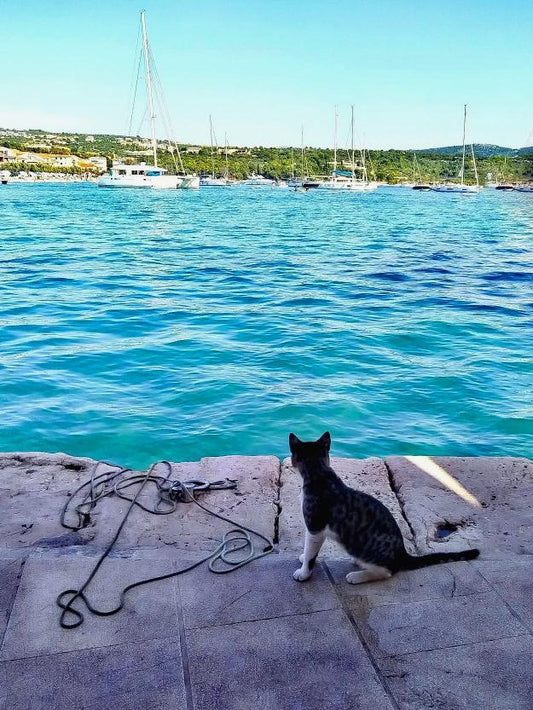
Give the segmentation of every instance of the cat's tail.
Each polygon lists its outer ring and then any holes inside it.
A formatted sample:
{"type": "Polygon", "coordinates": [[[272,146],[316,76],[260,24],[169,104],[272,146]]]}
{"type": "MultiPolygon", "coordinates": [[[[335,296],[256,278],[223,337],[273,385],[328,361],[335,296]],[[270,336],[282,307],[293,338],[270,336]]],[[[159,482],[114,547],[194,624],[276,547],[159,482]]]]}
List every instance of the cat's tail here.
{"type": "Polygon", "coordinates": [[[458,552],[449,552],[433,553],[420,556],[412,556],[408,554],[407,555],[403,569],[411,570],[442,563],[454,561],[463,561],[475,559],[479,556],[480,552],[478,549],[470,549],[458,552]]]}

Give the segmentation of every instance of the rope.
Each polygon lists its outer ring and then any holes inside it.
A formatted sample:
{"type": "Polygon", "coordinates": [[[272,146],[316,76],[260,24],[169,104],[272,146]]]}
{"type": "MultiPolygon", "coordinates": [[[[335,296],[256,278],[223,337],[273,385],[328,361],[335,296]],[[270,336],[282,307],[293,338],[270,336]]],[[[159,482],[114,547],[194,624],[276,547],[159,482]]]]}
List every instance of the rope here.
{"type": "Polygon", "coordinates": [[[116,614],[124,607],[127,593],[137,587],[177,576],[192,570],[206,562],[210,571],[216,574],[226,574],[271,553],[274,549],[272,541],[261,533],[238,523],[202,505],[194,496],[194,491],[218,490],[236,488],[236,482],[229,479],[212,482],[197,480],[185,481],[171,480],[171,464],[167,461],[162,461],[168,467],[168,475],[164,477],[153,474],[155,463],[143,474],[117,480],[123,474],[131,470],[122,468],[114,471],[97,474],[98,468],[103,462],[97,462],[92,471],[90,479],[80,486],[67,500],[61,512],[60,525],[71,530],[78,530],[90,523],[90,514],[99,500],[114,494],[131,502],[113,538],[80,588],[63,590],[58,596],[55,603],[62,609],[59,621],[61,627],[67,629],[78,628],[84,621],[84,614],[72,605],[79,599],[89,612],[98,616],[110,616],[116,614]],[[119,604],[115,608],[108,610],[97,609],[89,600],[85,591],[114,546],[134,506],[156,515],[172,514],[176,509],[178,502],[193,503],[207,513],[235,527],[225,533],[221,541],[211,553],[194,563],[178,571],[141,580],[127,586],[121,591],[119,604]],[[158,497],[154,508],[149,508],[137,500],[148,482],[156,484],[158,497]],[[83,500],[74,509],[78,519],[78,525],[70,525],[66,520],[72,501],[87,486],[88,491],[83,500]],[[251,535],[255,535],[266,543],[262,550],[256,551],[251,535]],[[126,496],[123,491],[140,482],[142,482],[133,497],[126,496]]]}

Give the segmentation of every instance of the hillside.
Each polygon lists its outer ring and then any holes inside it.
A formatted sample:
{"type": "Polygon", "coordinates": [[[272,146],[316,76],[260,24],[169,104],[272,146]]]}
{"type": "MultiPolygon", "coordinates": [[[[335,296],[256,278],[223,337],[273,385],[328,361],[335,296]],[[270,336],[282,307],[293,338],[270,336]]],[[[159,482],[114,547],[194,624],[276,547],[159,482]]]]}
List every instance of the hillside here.
{"type": "MultiPolygon", "coordinates": [[[[292,175],[325,175],[331,173],[333,162],[333,151],[329,148],[306,147],[303,167],[300,147],[250,147],[228,146],[226,162],[225,148],[217,147],[213,155],[209,146],[179,144],[179,150],[184,170],[192,172],[223,174],[227,167],[229,174],[239,180],[255,172],[274,178],[286,178],[292,175]]],[[[31,170],[53,170],[45,162],[46,155],[77,156],[81,161],[66,170],[72,172],[82,172],[91,156],[104,156],[109,166],[114,158],[134,162],[150,162],[152,153],[149,139],[142,137],[72,133],[52,133],[37,129],[22,131],[11,129],[0,129],[0,146],[5,148],[2,167],[16,171],[29,169],[25,162],[9,163],[8,150],[21,161],[21,151],[33,151],[33,155],[41,156],[43,164],[32,164],[31,170]]],[[[446,146],[413,151],[405,150],[372,150],[364,154],[370,178],[391,183],[408,180],[441,181],[457,177],[460,167],[461,146],[446,146]],[[417,155],[416,176],[413,157],[417,155]]],[[[533,179],[533,148],[514,149],[490,144],[475,144],[475,150],[481,182],[487,179],[520,181],[533,179]]],[[[174,155],[167,141],[158,141],[158,163],[171,170],[175,169],[174,155]]],[[[350,167],[350,156],[347,149],[338,151],[338,167],[350,167]]],[[[466,180],[473,180],[472,161],[468,161],[466,180]]]]}
{"type": "MultiPolygon", "coordinates": [[[[482,158],[495,157],[499,156],[506,157],[516,156],[521,152],[533,152],[533,147],[516,149],[504,147],[492,144],[474,144],[474,149],[476,157],[482,158]]],[[[458,155],[462,153],[462,145],[448,146],[423,149],[414,151],[419,154],[458,155]]]]}

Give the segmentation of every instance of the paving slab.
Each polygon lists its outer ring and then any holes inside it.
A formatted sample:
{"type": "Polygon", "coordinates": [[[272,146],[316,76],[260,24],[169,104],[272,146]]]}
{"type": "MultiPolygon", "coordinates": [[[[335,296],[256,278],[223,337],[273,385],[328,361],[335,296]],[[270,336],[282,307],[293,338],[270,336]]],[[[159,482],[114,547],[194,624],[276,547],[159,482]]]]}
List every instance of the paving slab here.
{"type": "MultiPolygon", "coordinates": [[[[236,478],[238,490],[210,492],[198,497],[204,505],[272,536],[279,522],[280,550],[229,575],[212,576],[205,566],[180,577],[143,587],[128,594],[125,609],[115,616],[96,618],[87,613],[84,625],[73,632],[60,629],[56,594],[82,583],[116,530],[129,502],[105,498],[91,515],[91,525],[75,534],[59,526],[59,513],[68,493],[89,477],[94,461],[40,453],[0,456],[0,607],[6,629],[0,655],[0,710],[64,708],[143,710],[165,708],[249,710],[257,707],[298,710],[358,708],[416,710],[513,710],[531,707],[530,667],[533,614],[530,590],[533,567],[531,548],[532,463],[522,459],[489,460],[441,458],[431,460],[481,503],[476,508],[427,473],[427,461],[391,457],[387,466],[378,459],[332,459],[333,466],[349,485],[379,497],[396,516],[412,553],[481,546],[483,556],[472,562],[459,562],[400,573],[388,581],[348,586],[344,575],[353,568],[341,547],[329,544],[310,581],[302,584],[291,579],[303,545],[299,474],[274,457],[227,457],[172,464],[172,476],[180,480],[236,478]],[[436,527],[445,522],[457,524],[458,530],[440,542],[435,539],[436,527]]],[[[231,525],[213,520],[194,506],[181,504],[172,516],[153,516],[135,508],[111,555],[88,591],[95,604],[107,609],[116,604],[119,590],[132,581],[185,567],[211,551],[231,525]]],[[[143,501],[153,505],[153,494],[148,490],[143,501]]]]}
{"type": "Polygon", "coordinates": [[[531,671],[531,660],[533,656],[533,639],[528,635],[430,651],[377,660],[379,665],[401,710],[531,710],[533,694],[533,675],[531,671]]]}
{"type": "Polygon", "coordinates": [[[479,547],[483,557],[501,557],[510,554],[533,554],[533,462],[522,458],[388,457],[386,461],[402,508],[414,532],[417,547],[421,552],[463,549],[467,547],[479,547]],[[456,525],[457,531],[444,538],[439,538],[436,533],[438,528],[448,523],[456,525]],[[438,481],[435,475],[441,477],[444,483],[438,481]]]}
{"type": "Polygon", "coordinates": [[[359,628],[375,658],[429,650],[508,637],[524,635],[528,630],[511,612],[495,592],[490,591],[479,594],[432,600],[374,606],[372,597],[362,597],[362,604],[351,606],[359,628]]]}
{"type": "Polygon", "coordinates": [[[170,638],[62,653],[0,663],[0,687],[4,688],[3,706],[0,694],[0,709],[5,710],[103,710],[109,708],[116,710],[167,710],[186,707],[182,661],[179,642],[176,638],[170,638]]]}
{"type": "Polygon", "coordinates": [[[485,560],[481,558],[471,563],[492,586],[497,593],[520,618],[523,624],[533,633],[533,556],[521,556],[506,560],[485,560]]]}
{"type": "Polygon", "coordinates": [[[408,571],[399,572],[387,580],[355,585],[348,584],[344,577],[356,567],[347,560],[328,560],[327,565],[346,604],[353,609],[370,608],[390,604],[400,604],[420,601],[449,599],[493,590],[488,581],[469,562],[454,562],[408,571]]]}
{"type": "Polygon", "coordinates": [[[195,710],[323,710],[328,707],[337,710],[392,710],[393,706],[356,635],[340,610],[330,610],[307,614],[191,630],[186,631],[193,697],[195,710]]]}
{"type": "MultiPolygon", "coordinates": [[[[214,481],[229,478],[237,481],[237,488],[232,490],[215,490],[197,494],[199,502],[218,513],[233,518],[240,523],[258,530],[269,538],[273,538],[276,513],[277,481],[279,474],[279,459],[272,456],[229,456],[217,458],[205,458],[198,462],[171,463],[171,479],[176,480],[191,480],[196,479],[214,481]]],[[[191,503],[179,503],[176,511],[170,515],[152,516],[135,507],[117,543],[116,550],[138,549],[143,547],[154,548],[168,546],[174,550],[211,551],[217,546],[224,534],[233,526],[209,515],[191,503]]],[[[113,497],[103,500],[100,505],[99,531],[96,540],[101,541],[111,538],[129,505],[127,501],[113,497]]],[[[158,475],[168,476],[168,470],[163,463],[153,470],[158,475]]],[[[144,502],[152,506],[155,500],[149,488],[144,502]]]]}
{"type": "Polygon", "coordinates": [[[16,594],[18,589],[23,566],[25,560],[21,557],[11,559],[0,559],[0,648],[2,643],[16,594]]]}
{"type": "MultiPolygon", "coordinates": [[[[396,496],[390,486],[388,470],[380,458],[354,459],[331,457],[331,466],[347,485],[376,497],[391,511],[399,525],[408,549],[414,551],[411,532],[403,515],[396,496]]],[[[281,510],[279,522],[279,545],[281,550],[291,550],[299,553],[303,550],[304,526],[301,509],[301,476],[291,465],[291,458],[286,458],[282,464],[281,475],[280,504],[281,510]]],[[[327,558],[339,558],[346,557],[346,552],[338,545],[328,540],[324,545],[322,555],[327,558]]]]}
{"type": "MultiPolygon", "coordinates": [[[[178,634],[178,622],[175,578],[136,588],[127,594],[125,608],[116,615],[105,617],[94,616],[79,606],[85,617],[84,623],[76,629],[66,630],[59,626],[60,609],[55,604],[59,593],[67,589],[76,589],[83,583],[98,559],[79,556],[59,557],[32,555],[26,562],[5,635],[0,657],[4,660],[105,646],[125,642],[149,640],[178,634]]],[[[137,580],[170,572],[175,569],[174,562],[150,559],[141,560],[107,559],[88,589],[90,600],[97,608],[111,609],[118,605],[122,588],[137,580]]]]}
{"type": "Polygon", "coordinates": [[[212,573],[205,566],[179,578],[180,595],[185,627],[196,628],[299,614],[338,608],[340,602],[321,565],[317,564],[313,574],[312,583],[304,584],[295,581],[291,575],[299,565],[298,560],[273,554],[222,577],[212,573]]]}

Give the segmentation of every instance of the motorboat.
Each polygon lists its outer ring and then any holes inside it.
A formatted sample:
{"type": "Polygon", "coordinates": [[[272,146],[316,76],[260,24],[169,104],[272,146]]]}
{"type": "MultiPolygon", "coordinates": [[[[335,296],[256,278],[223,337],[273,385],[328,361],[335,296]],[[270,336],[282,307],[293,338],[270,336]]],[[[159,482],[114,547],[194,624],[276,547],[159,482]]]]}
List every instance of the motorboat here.
{"type": "Polygon", "coordinates": [[[194,189],[198,188],[200,184],[200,180],[198,176],[188,175],[176,175],[168,174],[168,171],[155,165],[148,165],[144,163],[134,165],[122,164],[117,164],[112,167],[108,175],[103,176],[98,183],[99,187],[116,188],[114,187],[135,188],[170,189],[183,189],[190,188],[194,189]]]}
{"type": "Polygon", "coordinates": [[[253,174],[239,184],[244,186],[259,187],[271,187],[275,186],[276,182],[275,180],[267,178],[261,175],[253,174]]]}
{"type": "Polygon", "coordinates": [[[450,193],[471,194],[475,194],[480,192],[482,188],[478,185],[473,185],[450,183],[435,185],[431,187],[431,190],[442,193],[450,193]]]}

